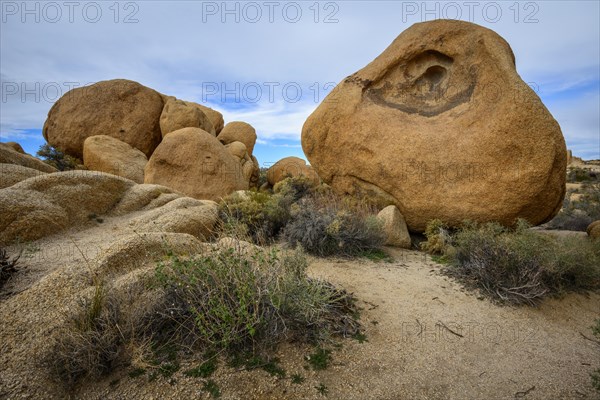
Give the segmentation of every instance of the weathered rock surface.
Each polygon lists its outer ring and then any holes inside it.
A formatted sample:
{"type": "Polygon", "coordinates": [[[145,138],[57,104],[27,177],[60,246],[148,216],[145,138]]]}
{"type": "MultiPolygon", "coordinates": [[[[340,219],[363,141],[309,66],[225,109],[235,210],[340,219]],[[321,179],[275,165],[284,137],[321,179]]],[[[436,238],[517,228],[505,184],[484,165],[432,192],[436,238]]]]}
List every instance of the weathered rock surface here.
{"type": "Polygon", "coordinates": [[[235,141],[225,145],[230,154],[236,157],[241,161],[242,160],[246,157],[247,153],[247,149],[243,142],[235,141]]]}
{"type": "Polygon", "coordinates": [[[49,174],[28,179],[4,189],[0,189],[0,244],[20,238],[22,240],[34,240],[63,230],[69,227],[83,224],[88,221],[90,215],[102,215],[108,212],[135,182],[114,175],[91,171],[71,171],[49,174]]]}
{"type": "Polygon", "coordinates": [[[267,180],[270,185],[273,186],[288,177],[295,177],[304,176],[308,178],[313,182],[315,186],[319,184],[320,180],[316,173],[311,166],[306,164],[304,160],[294,156],[284,158],[278,161],[267,170],[267,180]]]}
{"type": "MultiPolygon", "coordinates": [[[[132,215],[128,225],[132,232],[174,232],[191,234],[203,240],[209,236],[217,220],[217,204],[211,201],[202,201],[185,197],[167,188],[154,185],[136,185],[133,181],[110,174],[94,171],[68,171],[33,177],[0,190],[0,243],[9,243],[18,239],[26,241],[38,239],[74,227],[83,227],[95,223],[96,218],[101,217],[123,216],[137,211],[142,213],[132,215]]],[[[119,233],[124,233],[122,228],[119,233]]]]}
{"type": "Polygon", "coordinates": [[[211,121],[203,111],[198,107],[184,101],[171,97],[165,104],[160,117],[160,127],[163,138],[165,136],[169,133],[184,128],[189,127],[200,128],[214,135],[215,131],[211,121]]]}
{"type": "Polygon", "coordinates": [[[549,220],[560,210],[564,194],[567,153],[560,127],[538,97],[516,72],[514,55],[507,42],[491,30],[463,21],[437,20],[414,25],[400,34],[388,48],[371,63],[339,84],[305,122],[302,132],[302,145],[306,156],[321,178],[339,193],[364,194],[384,205],[393,203],[404,216],[410,231],[423,231],[428,220],[440,218],[453,227],[466,219],[478,221],[497,221],[506,225],[513,224],[517,218],[523,218],[536,225],[549,220]]]}
{"type": "Polygon", "coordinates": [[[599,239],[600,237],[600,220],[598,220],[591,223],[586,230],[589,237],[593,239],[599,239]]]}
{"type": "Polygon", "coordinates": [[[207,200],[199,200],[187,197],[181,197],[167,203],[163,206],[146,212],[140,217],[134,219],[130,222],[130,226],[136,231],[151,232],[167,232],[186,233],[194,236],[202,240],[208,239],[214,228],[218,219],[218,208],[215,202],[207,200]]]}
{"type": "Polygon", "coordinates": [[[215,132],[215,134],[219,134],[224,127],[224,120],[223,115],[219,112],[211,108],[194,102],[186,101],[185,103],[192,106],[197,108],[201,111],[208,117],[211,122],[215,132]]]}
{"type": "Polygon", "coordinates": [[[27,179],[45,174],[45,173],[40,171],[36,169],[28,168],[20,165],[0,163],[0,189],[11,186],[17,183],[27,179]]]}
{"type": "Polygon", "coordinates": [[[51,173],[52,172],[57,172],[57,169],[34,157],[27,154],[24,154],[17,151],[12,147],[5,143],[0,143],[0,163],[7,164],[11,164],[23,166],[29,168],[35,169],[39,171],[51,173]]]}
{"type": "Polygon", "coordinates": [[[144,183],[144,168],[147,162],[147,158],[144,153],[128,144],[110,136],[102,135],[88,137],[84,142],[83,153],[83,162],[86,168],[91,170],[104,172],[130,179],[137,183],[144,183]]]}
{"type": "Polygon", "coordinates": [[[159,122],[163,107],[163,100],[161,95],[157,92],[136,82],[122,79],[117,79],[100,82],[86,87],[73,89],[60,98],[50,110],[42,132],[48,143],[77,158],[82,158],[84,140],[88,137],[99,135],[107,135],[118,139],[140,150],[148,157],[160,142],[161,134],[159,122]]]}
{"type": "Polygon", "coordinates": [[[209,245],[200,241],[197,237],[184,233],[154,232],[140,233],[133,233],[124,235],[113,242],[111,246],[100,256],[93,267],[95,271],[100,271],[104,275],[121,275],[146,266],[154,267],[156,262],[171,254],[182,255],[201,253],[209,249],[209,245]]]}
{"type": "Polygon", "coordinates": [[[239,121],[234,121],[228,123],[218,135],[218,139],[225,145],[235,142],[242,142],[246,147],[249,155],[252,156],[255,143],[256,143],[257,135],[255,129],[250,124],[239,121]]]}
{"type": "Polygon", "coordinates": [[[409,249],[411,248],[411,240],[406,223],[402,215],[395,205],[391,205],[386,207],[378,213],[377,217],[382,223],[386,239],[384,243],[385,245],[409,249]]]}
{"type": "Polygon", "coordinates": [[[20,144],[16,142],[12,142],[6,142],[5,144],[10,147],[12,148],[19,153],[24,154],[26,154],[24,150],[20,144]]]}
{"type": "Polygon", "coordinates": [[[145,169],[145,183],[164,185],[196,199],[218,200],[234,191],[248,189],[248,181],[244,177],[239,160],[228,152],[226,148],[211,134],[198,128],[185,128],[168,134],[163,140],[151,157],[145,169]]]}

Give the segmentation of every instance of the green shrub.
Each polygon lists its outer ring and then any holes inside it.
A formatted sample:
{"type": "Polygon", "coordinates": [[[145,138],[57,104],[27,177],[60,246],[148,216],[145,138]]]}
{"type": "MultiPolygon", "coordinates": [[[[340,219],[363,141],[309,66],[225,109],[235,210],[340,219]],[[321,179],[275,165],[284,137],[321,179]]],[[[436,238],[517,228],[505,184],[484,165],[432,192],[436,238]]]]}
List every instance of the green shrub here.
{"type": "Polygon", "coordinates": [[[80,160],[67,154],[60,150],[48,144],[43,144],[37,152],[37,156],[41,158],[48,164],[54,167],[60,171],[75,170],[81,162],[80,160]]]}
{"type": "Polygon", "coordinates": [[[67,324],[67,328],[60,335],[47,361],[53,376],[69,387],[84,378],[96,378],[108,373],[115,367],[121,353],[122,337],[117,328],[121,314],[120,305],[113,296],[107,296],[102,285],[97,285],[92,299],[82,299],[77,310],[67,324]]]}
{"type": "Polygon", "coordinates": [[[5,249],[0,248],[0,290],[6,282],[18,271],[18,261],[20,257],[20,254],[13,258],[9,257],[5,249]]]}
{"type": "Polygon", "coordinates": [[[600,219],[600,183],[592,183],[583,185],[581,196],[578,200],[572,200],[571,197],[573,193],[569,192],[565,197],[561,211],[549,223],[549,227],[553,229],[559,229],[577,231],[585,231],[591,222],[600,219]]]}
{"type": "Polygon", "coordinates": [[[295,202],[306,196],[310,194],[314,191],[314,185],[311,179],[302,175],[297,177],[289,177],[277,183],[274,188],[274,192],[292,198],[294,203],[295,202]]]}
{"type": "Polygon", "coordinates": [[[424,233],[427,239],[427,241],[421,243],[421,248],[431,254],[437,255],[444,254],[449,244],[450,234],[447,226],[440,219],[435,219],[428,222],[424,233]]]}
{"type": "MultiPolygon", "coordinates": [[[[128,290],[111,288],[99,283],[89,297],[84,298],[59,335],[45,361],[53,378],[70,387],[84,379],[94,379],[107,374],[120,367],[131,366],[135,371],[151,369],[150,380],[160,375],[169,377],[179,369],[178,357],[182,349],[209,354],[224,354],[233,357],[240,354],[249,354],[252,359],[275,348],[282,340],[297,340],[313,344],[325,343],[338,335],[346,337],[355,336],[360,330],[354,298],[349,294],[324,281],[312,279],[306,275],[307,261],[305,256],[298,252],[283,253],[259,249],[251,254],[237,248],[215,249],[207,253],[183,258],[173,257],[157,266],[154,275],[133,285],[128,290]]],[[[212,358],[194,370],[186,371],[186,375],[208,377],[216,366],[216,359],[212,358]]],[[[280,373],[273,362],[268,362],[266,367],[270,373],[280,373]]]]}
{"type": "Polygon", "coordinates": [[[514,230],[492,223],[482,225],[468,224],[451,236],[452,248],[446,253],[450,260],[450,265],[444,269],[446,273],[456,278],[467,286],[478,289],[494,300],[512,304],[535,304],[545,297],[578,290],[595,290],[600,288],[600,242],[576,237],[561,238],[540,234],[530,230],[524,221],[520,221],[514,230]]]}
{"type": "Polygon", "coordinates": [[[226,235],[247,238],[257,244],[268,244],[274,241],[288,222],[290,218],[290,210],[292,205],[313,191],[309,178],[303,177],[287,178],[276,185],[276,194],[252,191],[248,191],[243,194],[234,193],[223,200],[220,205],[220,216],[223,223],[223,229],[226,235]]]}
{"type": "Polygon", "coordinates": [[[384,237],[382,225],[376,217],[376,210],[363,203],[359,205],[347,202],[340,198],[329,196],[313,195],[303,199],[292,208],[291,219],[285,228],[283,234],[284,239],[293,247],[299,245],[309,253],[319,256],[330,256],[334,255],[347,256],[356,256],[372,250],[380,249],[383,245],[384,237]]]}
{"type": "Polygon", "coordinates": [[[211,349],[241,351],[258,349],[271,346],[290,336],[310,342],[317,342],[335,334],[350,336],[358,331],[358,324],[352,317],[355,310],[352,297],[327,283],[309,278],[306,274],[307,263],[305,257],[298,252],[281,254],[275,250],[260,250],[250,256],[233,249],[226,249],[185,260],[175,258],[158,267],[155,280],[165,290],[171,306],[163,316],[175,321],[175,326],[184,327],[185,334],[191,334],[195,342],[211,349]]]}
{"type": "Polygon", "coordinates": [[[284,194],[274,194],[249,191],[242,195],[235,193],[229,196],[222,201],[219,207],[220,216],[223,223],[223,228],[226,234],[232,234],[237,237],[247,235],[254,243],[261,244],[267,244],[275,240],[281,230],[286,224],[290,217],[290,206],[293,201],[293,198],[284,194]]]}
{"type": "Polygon", "coordinates": [[[576,183],[580,182],[599,181],[599,177],[597,173],[588,169],[577,167],[569,167],[567,174],[567,182],[576,183]]]}
{"type": "Polygon", "coordinates": [[[267,174],[268,168],[264,167],[260,167],[259,170],[259,175],[258,186],[259,188],[266,183],[267,183],[267,174]]]}

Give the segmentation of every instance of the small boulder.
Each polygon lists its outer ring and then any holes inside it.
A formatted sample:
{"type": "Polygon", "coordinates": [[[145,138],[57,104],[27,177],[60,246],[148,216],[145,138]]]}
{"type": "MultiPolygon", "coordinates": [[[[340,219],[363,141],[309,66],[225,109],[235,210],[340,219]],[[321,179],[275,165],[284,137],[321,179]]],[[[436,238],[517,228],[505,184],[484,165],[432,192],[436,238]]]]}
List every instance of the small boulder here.
{"type": "Polygon", "coordinates": [[[151,157],[145,168],[145,183],[164,185],[196,199],[217,201],[234,191],[248,189],[248,181],[244,178],[239,160],[228,152],[226,148],[213,135],[199,128],[185,128],[168,134],[163,140],[151,157]]]}
{"type": "Polygon", "coordinates": [[[99,135],[107,135],[118,139],[138,149],[149,157],[160,142],[162,137],[159,122],[163,107],[163,99],[159,93],[136,82],[122,79],[117,79],[99,82],[93,85],[74,89],[62,96],[51,108],[43,129],[43,135],[50,144],[68,154],[77,158],[82,158],[84,141],[87,137],[99,135]]]}
{"type": "Polygon", "coordinates": [[[241,160],[245,160],[244,159],[247,154],[247,149],[243,142],[236,141],[225,145],[226,149],[234,156],[241,160]]]}
{"type": "Polygon", "coordinates": [[[163,139],[168,133],[184,128],[189,127],[200,128],[214,135],[215,131],[211,121],[201,109],[183,101],[172,97],[165,104],[160,117],[160,127],[163,139]]]}
{"type": "Polygon", "coordinates": [[[377,218],[383,225],[383,229],[386,236],[385,245],[409,249],[411,248],[411,240],[406,223],[404,218],[396,206],[391,205],[386,207],[378,213],[377,218]]]}
{"type": "Polygon", "coordinates": [[[595,240],[596,239],[600,238],[600,220],[596,220],[589,225],[586,230],[589,237],[595,240]]]}
{"type": "Polygon", "coordinates": [[[128,144],[110,136],[102,135],[88,137],[84,142],[83,153],[83,161],[86,168],[91,170],[104,172],[130,179],[137,183],[144,183],[144,168],[147,162],[147,159],[144,153],[128,144]]]}
{"type": "Polygon", "coordinates": [[[306,164],[306,161],[297,157],[287,157],[280,160],[268,169],[267,174],[267,180],[270,185],[273,186],[287,177],[293,177],[304,176],[310,179],[316,187],[320,182],[319,178],[311,166],[306,164]]]}
{"type": "Polygon", "coordinates": [[[255,129],[250,124],[239,121],[235,121],[227,124],[219,134],[217,138],[225,145],[238,141],[243,143],[246,147],[249,155],[252,156],[254,146],[256,142],[257,136],[255,129]]]}

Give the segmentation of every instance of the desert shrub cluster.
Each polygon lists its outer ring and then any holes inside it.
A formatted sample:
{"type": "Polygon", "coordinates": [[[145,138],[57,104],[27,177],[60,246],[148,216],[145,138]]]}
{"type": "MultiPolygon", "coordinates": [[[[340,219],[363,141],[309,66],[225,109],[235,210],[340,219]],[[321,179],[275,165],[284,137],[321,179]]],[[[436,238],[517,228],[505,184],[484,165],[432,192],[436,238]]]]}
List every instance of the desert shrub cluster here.
{"type": "Polygon", "coordinates": [[[553,220],[549,222],[549,226],[554,229],[558,229],[578,231],[585,231],[591,222],[600,219],[600,183],[585,183],[581,190],[581,196],[575,200],[572,199],[573,193],[569,192],[565,197],[561,211],[553,220]]]}
{"type": "Polygon", "coordinates": [[[282,194],[273,194],[261,192],[249,191],[242,194],[234,193],[221,202],[219,208],[220,218],[223,224],[222,228],[225,234],[241,237],[246,237],[257,244],[267,244],[273,241],[287,223],[290,217],[290,205],[294,199],[282,194]]]}
{"type": "Polygon", "coordinates": [[[567,182],[574,183],[596,181],[600,181],[600,176],[595,172],[588,169],[577,167],[569,167],[567,174],[567,182]]]}
{"type": "Polygon", "coordinates": [[[445,273],[455,278],[466,286],[475,289],[494,300],[509,304],[535,304],[545,297],[580,290],[600,290],[600,242],[574,237],[558,237],[540,234],[530,230],[526,222],[520,221],[515,228],[507,228],[495,223],[479,224],[467,223],[461,228],[453,232],[445,231],[440,234],[439,221],[431,221],[429,230],[428,242],[431,236],[432,246],[425,244],[426,248],[432,247],[442,254],[447,265],[444,269],[445,273]],[[440,236],[444,237],[444,247],[438,246],[440,236]]]}
{"type": "Polygon", "coordinates": [[[362,200],[342,198],[322,188],[313,188],[309,179],[302,177],[286,179],[275,186],[275,193],[251,192],[231,195],[220,204],[220,212],[224,233],[245,236],[257,244],[267,244],[281,239],[292,247],[301,247],[308,253],[319,256],[356,256],[383,246],[384,238],[382,227],[376,218],[377,210],[362,200]]]}
{"type": "Polygon", "coordinates": [[[360,331],[354,297],[324,281],[313,279],[306,275],[307,261],[303,253],[260,249],[251,252],[237,248],[221,248],[215,246],[213,250],[183,258],[173,257],[158,264],[153,274],[127,290],[111,288],[99,283],[88,299],[82,301],[58,339],[47,359],[52,377],[70,387],[86,378],[97,378],[123,366],[166,374],[172,373],[179,368],[177,354],[194,352],[201,354],[224,354],[233,358],[245,355],[267,357],[284,339],[316,344],[326,342],[337,336],[354,336],[360,331]]]}
{"type": "Polygon", "coordinates": [[[36,154],[39,157],[45,162],[50,165],[54,167],[60,171],[65,171],[77,169],[78,165],[82,164],[80,160],[69,155],[65,153],[59,149],[52,146],[46,143],[40,147],[36,154]]]}
{"type": "Polygon", "coordinates": [[[354,256],[382,248],[384,237],[381,223],[376,219],[376,210],[364,203],[352,203],[336,197],[316,195],[301,199],[292,209],[290,221],[285,228],[283,234],[283,239],[293,247],[300,246],[312,255],[323,256],[339,255],[344,256],[354,256]]]}

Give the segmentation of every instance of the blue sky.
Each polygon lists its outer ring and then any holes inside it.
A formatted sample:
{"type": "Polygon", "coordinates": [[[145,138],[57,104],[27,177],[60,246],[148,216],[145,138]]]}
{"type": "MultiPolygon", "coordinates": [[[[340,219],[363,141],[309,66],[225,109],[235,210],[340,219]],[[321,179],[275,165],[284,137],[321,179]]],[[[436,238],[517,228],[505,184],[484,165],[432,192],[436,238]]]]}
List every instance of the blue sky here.
{"type": "Polygon", "coordinates": [[[257,129],[258,141],[255,151],[260,163],[267,166],[287,155],[303,156],[299,138],[303,122],[335,84],[366,65],[384,50],[397,35],[414,23],[437,18],[463,19],[486,26],[496,31],[510,43],[517,58],[517,69],[523,80],[531,84],[560,124],[568,146],[577,156],[600,159],[600,10],[598,1],[484,1],[462,2],[362,1],[267,1],[248,2],[176,1],[123,1],[27,2],[2,0],[0,34],[0,141],[18,141],[32,154],[43,143],[41,128],[52,103],[69,88],[108,79],[123,78],[132,79],[166,94],[206,104],[223,112],[226,121],[241,120],[249,122],[257,129]]]}

